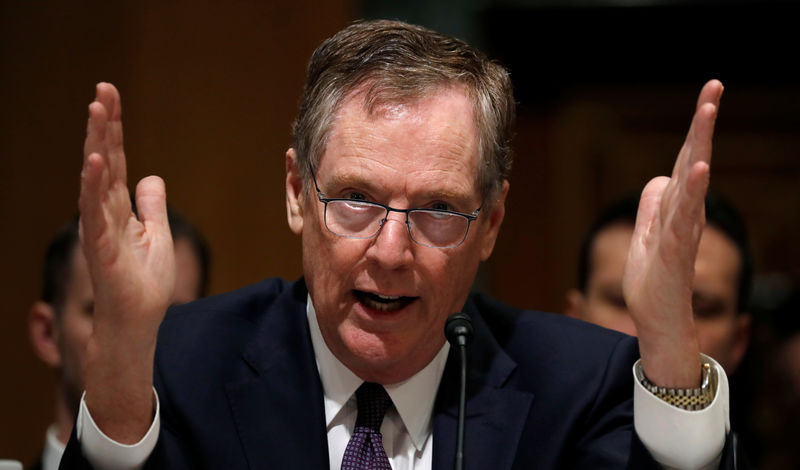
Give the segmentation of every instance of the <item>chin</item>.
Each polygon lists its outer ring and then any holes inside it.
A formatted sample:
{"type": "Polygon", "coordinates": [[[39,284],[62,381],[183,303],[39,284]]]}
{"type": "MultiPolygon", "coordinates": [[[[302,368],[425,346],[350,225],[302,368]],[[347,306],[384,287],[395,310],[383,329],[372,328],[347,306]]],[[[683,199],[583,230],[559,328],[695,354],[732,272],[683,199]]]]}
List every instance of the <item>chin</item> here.
{"type": "MultiPolygon", "coordinates": [[[[400,370],[396,370],[396,365],[406,363],[409,354],[408,343],[392,337],[391,333],[381,334],[365,331],[351,326],[341,332],[345,350],[345,357],[340,358],[345,365],[362,378],[369,381],[377,381],[386,384],[388,378],[402,375],[400,370]]],[[[403,379],[393,380],[398,381],[403,379]]]]}

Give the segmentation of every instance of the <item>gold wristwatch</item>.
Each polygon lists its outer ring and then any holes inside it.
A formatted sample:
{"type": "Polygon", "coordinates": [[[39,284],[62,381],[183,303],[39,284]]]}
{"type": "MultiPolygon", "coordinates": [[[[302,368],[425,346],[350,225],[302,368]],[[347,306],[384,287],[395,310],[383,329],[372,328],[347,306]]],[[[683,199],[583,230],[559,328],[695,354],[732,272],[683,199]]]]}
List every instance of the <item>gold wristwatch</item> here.
{"type": "Polygon", "coordinates": [[[660,387],[650,382],[644,374],[641,364],[640,362],[635,368],[635,374],[638,381],[649,391],[662,400],[681,409],[693,411],[701,410],[710,405],[715,396],[717,385],[717,380],[716,373],[709,363],[702,363],[702,373],[701,384],[700,388],[678,389],[660,387]]]}

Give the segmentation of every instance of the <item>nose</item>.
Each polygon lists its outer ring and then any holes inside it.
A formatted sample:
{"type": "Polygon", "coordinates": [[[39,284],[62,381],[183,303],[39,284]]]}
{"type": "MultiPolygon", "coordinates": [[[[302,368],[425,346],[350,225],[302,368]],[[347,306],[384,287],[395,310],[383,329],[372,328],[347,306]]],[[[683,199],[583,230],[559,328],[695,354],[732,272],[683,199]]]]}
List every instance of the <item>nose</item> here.
{"type": "Polygon", "coordinates": [[[413,253],[412,246],[414,242],[410,239],[410,234],[407,227],[405,215],[400,213],[390,213],[382,225],[378,233],[375,237],[367,252],[367,257],[384,269],[392,270],[405,268],[413,262],[413,253]]]}

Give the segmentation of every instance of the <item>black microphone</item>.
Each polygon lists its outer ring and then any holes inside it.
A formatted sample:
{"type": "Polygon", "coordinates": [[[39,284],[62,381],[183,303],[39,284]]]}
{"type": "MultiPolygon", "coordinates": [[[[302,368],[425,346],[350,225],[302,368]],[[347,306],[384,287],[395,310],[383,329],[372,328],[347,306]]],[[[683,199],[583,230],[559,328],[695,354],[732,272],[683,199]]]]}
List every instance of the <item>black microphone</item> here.
{"type": "Polygon", "coordinates": [[[459,403],[457,437],[456,454],[455,459],[454,470],[463,470],[463,451],[464,429],[466,392],[467,361],[466,349],[472,338],[473,330],[471,319],[467,314],[459,312],[451,315],[447,318],[445,326],[445,335],[451,346],[458,348],[460,354],[461,364],[459,403]]]}

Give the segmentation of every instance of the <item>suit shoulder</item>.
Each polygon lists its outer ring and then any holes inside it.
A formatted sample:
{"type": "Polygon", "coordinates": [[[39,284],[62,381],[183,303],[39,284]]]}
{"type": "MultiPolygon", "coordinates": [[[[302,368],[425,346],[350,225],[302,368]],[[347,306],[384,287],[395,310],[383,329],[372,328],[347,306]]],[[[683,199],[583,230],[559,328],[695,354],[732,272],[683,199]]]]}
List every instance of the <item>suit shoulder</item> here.
{"type": "Polygon", "coordinates": [[[598,361],[606,362],[620,345],[635,359],[638,355],[635,339],[627,335],[564,315],[531,310],[525,310],[509,306],[483,295],[476,295],[472,299],[494,338],[502,349],[524,367],[528,363],[536,363],[537,368],[542,364],[541,357],[548,357],[547,363],[564,365],[571,364],[597,365],[598,361]]]}
{"type": "Polygon", "coordinates": [[[265,313],[283,295],[304,296],[305,288],[303,281],[289,282],[279,278],[269,278],[257,283],[226,293],[215,295],[182,305],[170,307],[159,329],[159,343],[174,342],[179,338],[187,340],[206,337],[210,338],[219,337],[222,332],[231,333],[231,330],[249,331],[262,320],[265,313]]]}
{"type": "Polygon", "coordinates": [[[164,320],[175,321],[188,314],[208,314],[216,312],[234,312],[241,316],[246,316],[253,311],[257,311],[270,304],[282,293],[291,288],[294,283],[289,282],[280,278],[269,278],[262,281],[228,292],[203,298],[184,304],[170,307],[164,320]]]}

